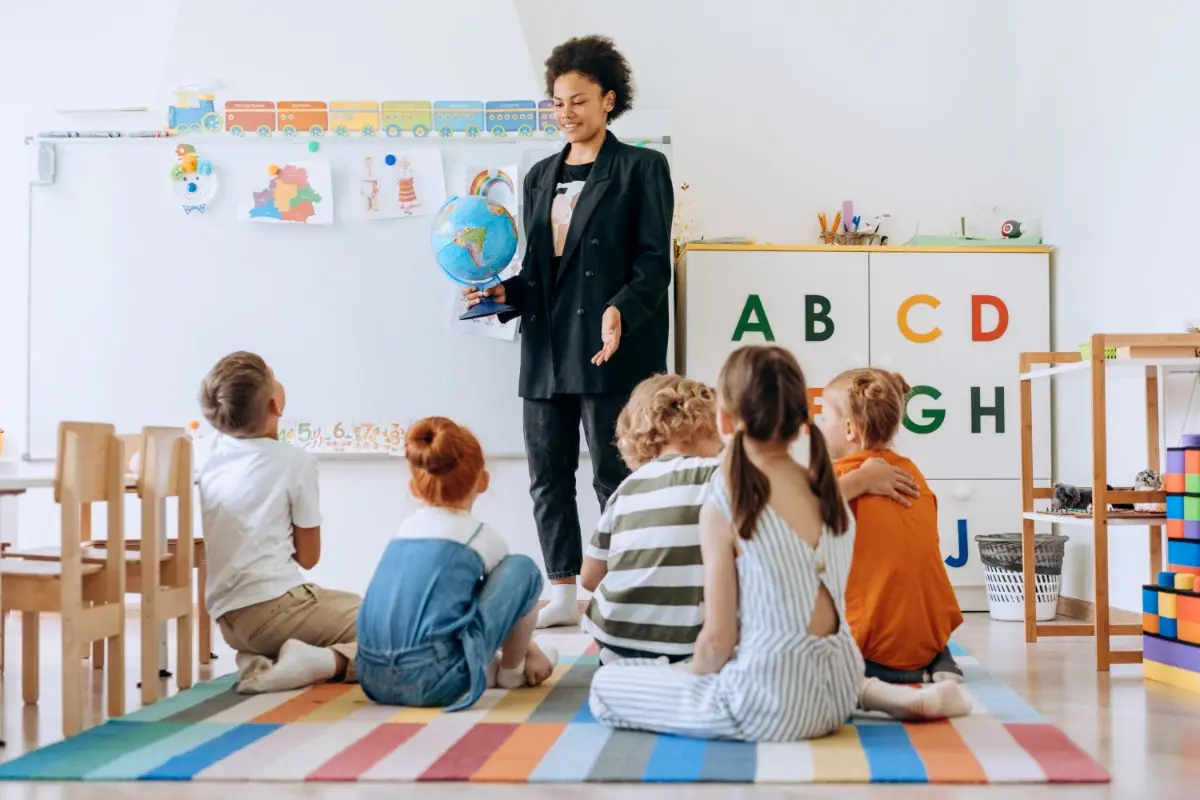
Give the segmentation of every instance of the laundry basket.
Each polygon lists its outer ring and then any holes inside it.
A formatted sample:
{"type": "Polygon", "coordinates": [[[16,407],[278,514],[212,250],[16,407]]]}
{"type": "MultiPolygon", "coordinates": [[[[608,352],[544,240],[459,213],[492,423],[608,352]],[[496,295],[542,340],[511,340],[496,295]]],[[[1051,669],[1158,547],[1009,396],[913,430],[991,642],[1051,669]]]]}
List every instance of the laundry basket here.
{"type": "MultiPolygon", "coordinates": [[[[1024,621],[1024,581],[1022,567],[1022,535],[1017,533],[975,535],[984,571],[990,616],[996,620],[1009,621],[1024,621]]],[[[1035,576],[1036,618],[1038,622],[1054,620],[1061,587],[1062,569],[1065,545],[1069,537],[1055,534],[1035,534],[1035,576]]]]}

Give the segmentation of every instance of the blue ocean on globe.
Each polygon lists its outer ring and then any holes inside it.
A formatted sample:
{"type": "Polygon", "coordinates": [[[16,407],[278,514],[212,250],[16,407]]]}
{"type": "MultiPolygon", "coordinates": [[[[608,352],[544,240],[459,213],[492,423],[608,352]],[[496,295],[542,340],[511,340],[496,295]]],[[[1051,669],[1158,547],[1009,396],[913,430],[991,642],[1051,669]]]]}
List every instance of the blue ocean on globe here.
{"type": "Polygon", "coordinates": [[[476,285],[495,283],[495,277],[511,263],[517,249],[518,239],[516,222],[504,206],[481,196],[450,197],[435,216],[431,233],[431,243],[437,263],[447,276],[461,285],[476,285]]]}

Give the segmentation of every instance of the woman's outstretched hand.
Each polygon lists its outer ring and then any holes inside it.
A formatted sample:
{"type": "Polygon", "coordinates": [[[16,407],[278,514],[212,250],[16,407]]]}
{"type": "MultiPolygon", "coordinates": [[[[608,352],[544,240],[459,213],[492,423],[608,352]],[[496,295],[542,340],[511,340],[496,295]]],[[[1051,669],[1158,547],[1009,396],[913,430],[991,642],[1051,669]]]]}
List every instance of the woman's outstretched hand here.
{"type": "Polygon", "coordinates": [[[621,313],[615,306],[608,306],[604,312],[601,323],[601,330],[602,348],[592,359],[593,364],[599,366],[611,359],[619,347],[621,335],[621,313]]]}
{"type": "Polygon", "coordinates": [[[506,291],[504,286],[500,284],[481,291],[473,287],[465,287],[463,290],[463,295],[466,299],[468,309],[473,307],[479,303],[486,297],[490,298],[501,304],[506,304],[506,291]]]}

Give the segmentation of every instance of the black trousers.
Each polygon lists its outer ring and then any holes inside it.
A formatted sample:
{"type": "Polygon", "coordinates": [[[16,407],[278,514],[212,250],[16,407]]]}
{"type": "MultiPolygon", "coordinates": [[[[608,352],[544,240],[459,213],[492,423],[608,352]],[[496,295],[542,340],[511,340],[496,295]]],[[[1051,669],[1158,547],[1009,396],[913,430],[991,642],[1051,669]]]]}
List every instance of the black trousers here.
{"type": "Polygon", "coordinates": [[[534,517],[549,580],[577,577],[581,569],[583,554],[582,536],[576,499],[576,475],[579,459],[579,430],[582,423],[593,469],[593,487],[602,511],[615,490],[629,473],[619,455],[615,442],[615,430],[618,417],[628,399],[628,394],[556,395],[547,400],[525,399],[523,403],[523,430],[530,475],[534,517]]]}

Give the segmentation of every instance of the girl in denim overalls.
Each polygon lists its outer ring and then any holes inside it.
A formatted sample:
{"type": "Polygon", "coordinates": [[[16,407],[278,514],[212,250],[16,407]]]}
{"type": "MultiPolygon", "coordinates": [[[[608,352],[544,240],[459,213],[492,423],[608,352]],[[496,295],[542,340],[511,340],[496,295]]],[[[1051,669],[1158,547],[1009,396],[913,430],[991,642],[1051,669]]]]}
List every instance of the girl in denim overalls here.
{"type": "Polygon", "coordinates": [[[379,704],[466,709],[489,687],[513,688],[538,685],[551,676],[557,661],[557,652],[532,640],[543,579],[533,560],[523,555],[509,555],[504,539],[470,513],[476,497],[487,489],[489,480],[478,440],[468,431],[447,418],[433,417],[417,421],[407,433],[406,454],[411,470],[410,490],[425,506],[410,517],[389,544],[367,590],[358,619],[357,673],[365,695],[379,704]]]}

